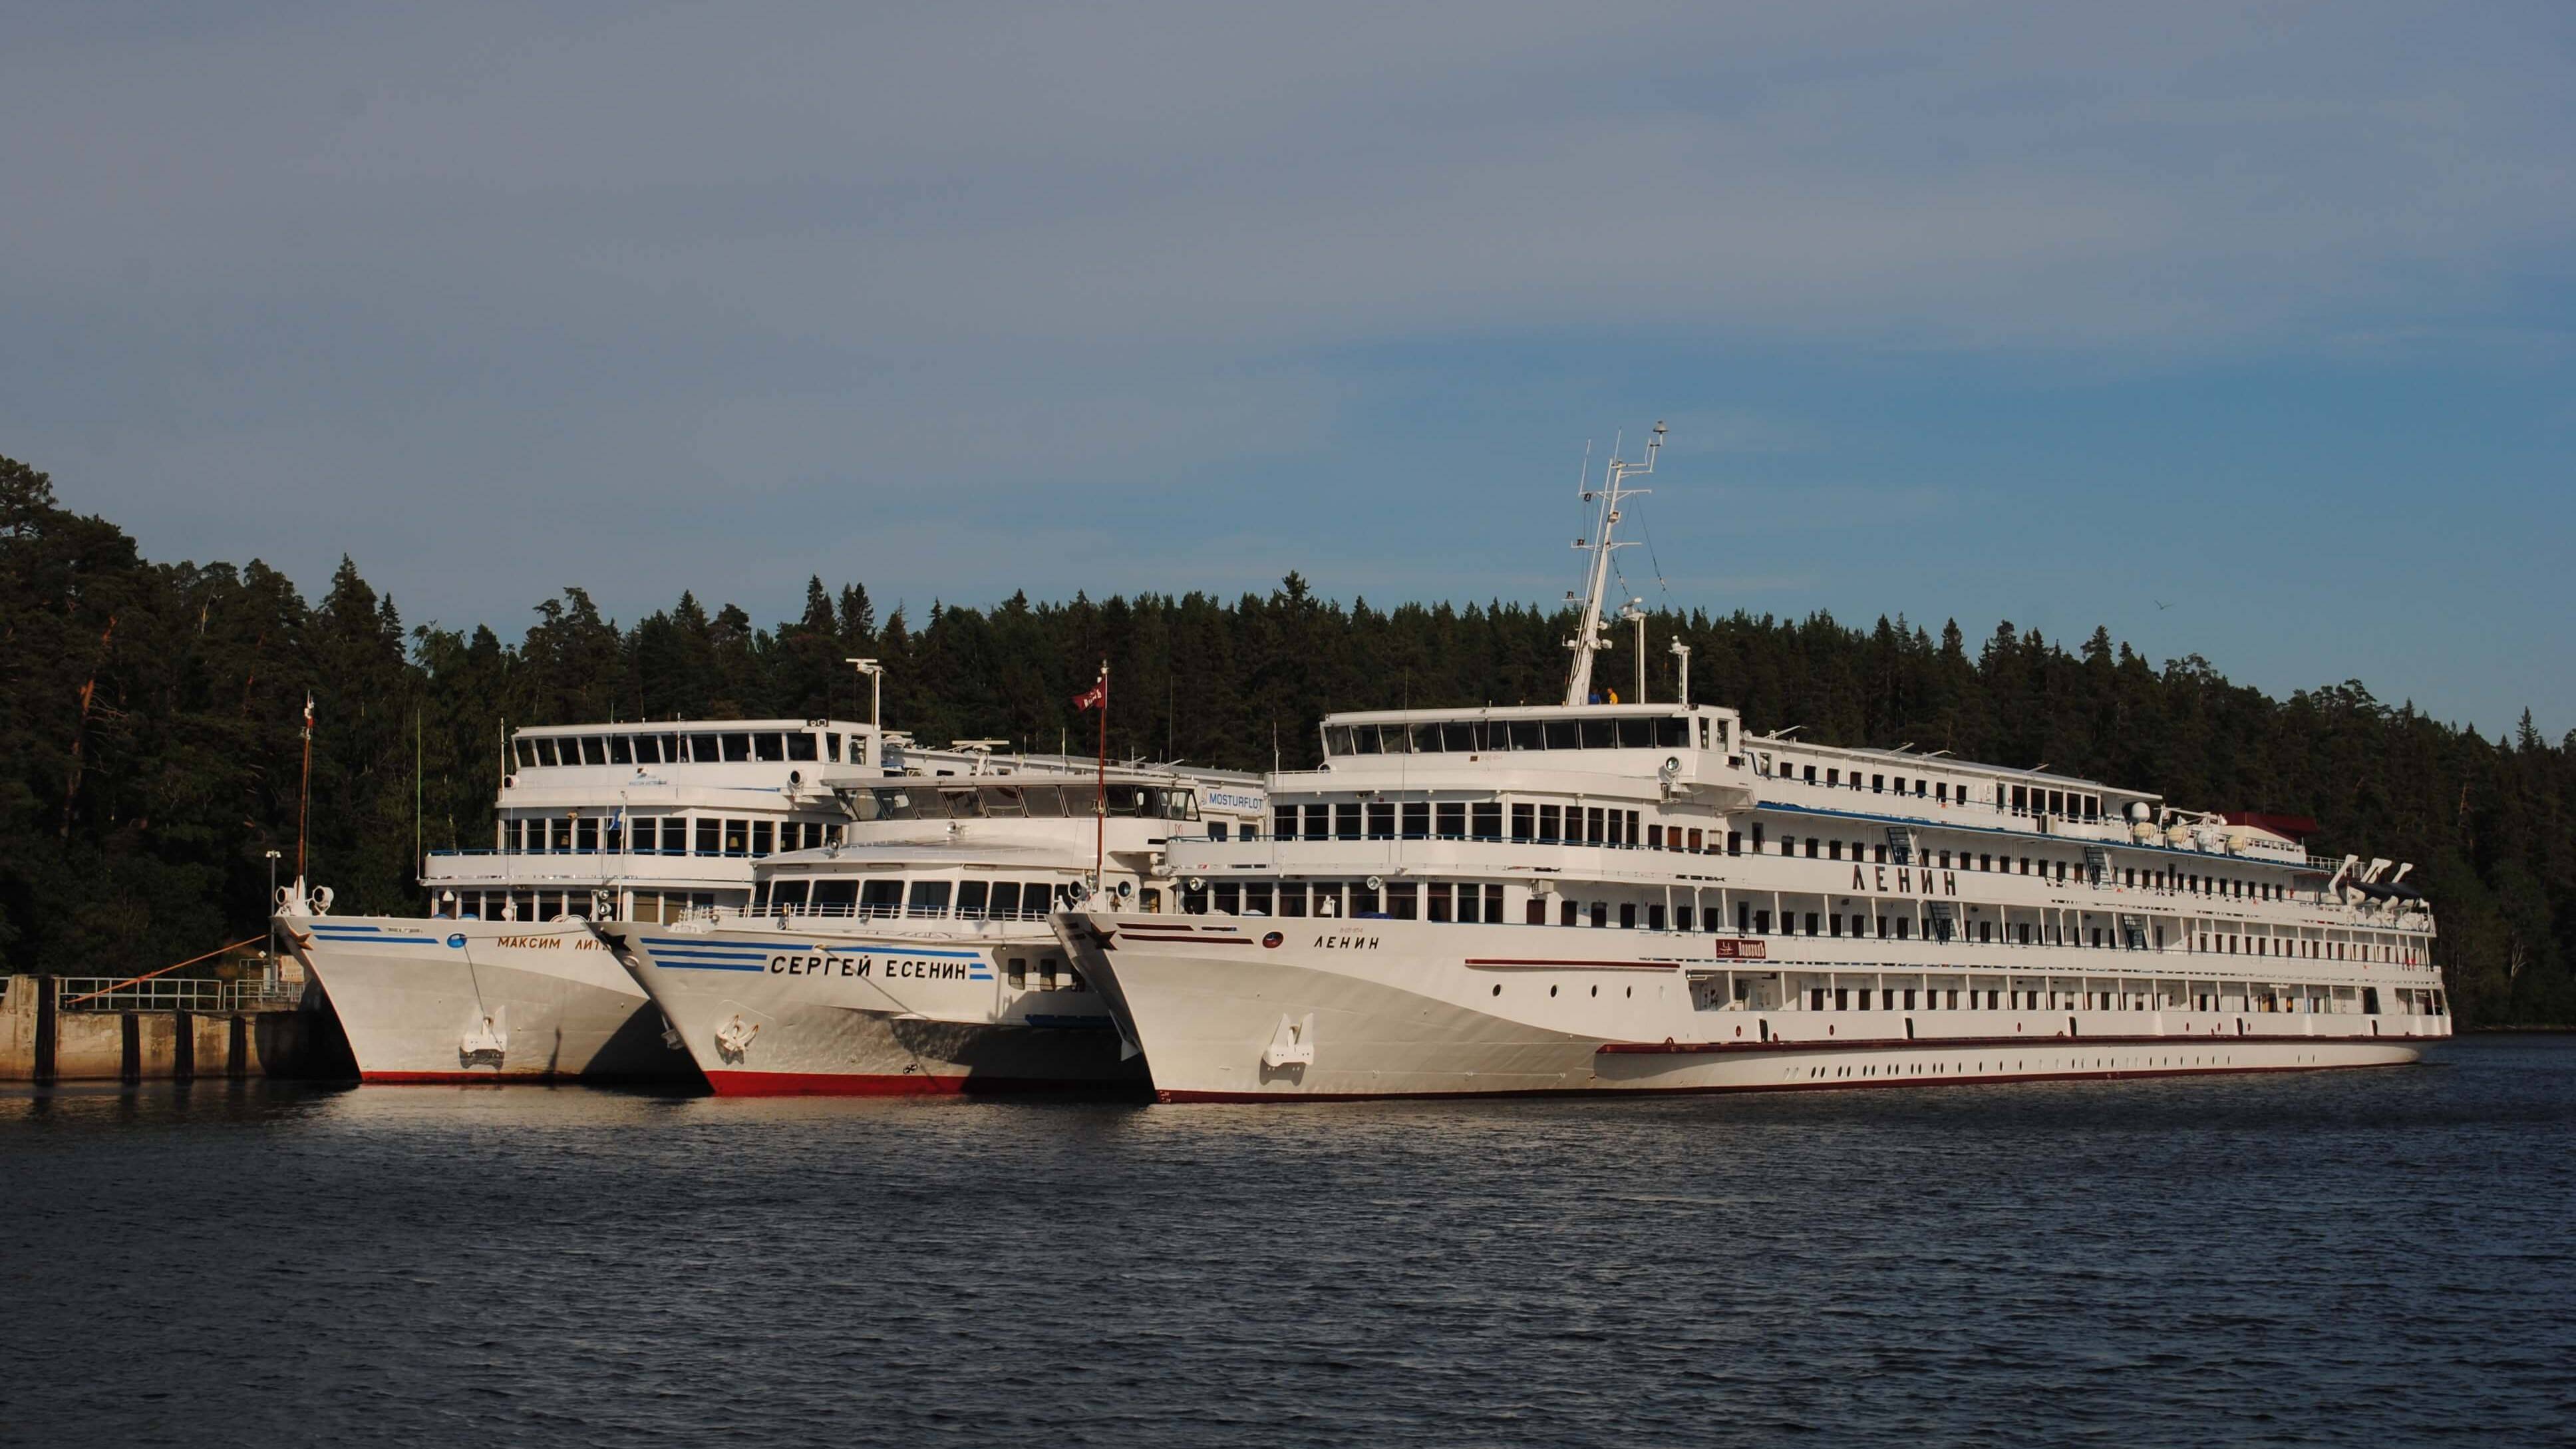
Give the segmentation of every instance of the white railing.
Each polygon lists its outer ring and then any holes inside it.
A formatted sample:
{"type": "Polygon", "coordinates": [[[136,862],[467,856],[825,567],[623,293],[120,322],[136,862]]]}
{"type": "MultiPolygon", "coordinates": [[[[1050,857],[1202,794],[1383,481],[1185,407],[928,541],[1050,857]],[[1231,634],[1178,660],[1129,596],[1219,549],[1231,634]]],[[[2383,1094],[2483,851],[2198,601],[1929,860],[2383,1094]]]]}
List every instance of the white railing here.
{"type": "Polygon", "coordinates": [[[161,977],[143,981],[120,978],[60,978],[57,983],[57,1000],[61,1010],[86,1012],[157,1011],[173,1010],[209,1014],[223,1014],[292,1008],[301,1000],[302,985],[258,980],[229,981],[206,978],[161,977]]]}

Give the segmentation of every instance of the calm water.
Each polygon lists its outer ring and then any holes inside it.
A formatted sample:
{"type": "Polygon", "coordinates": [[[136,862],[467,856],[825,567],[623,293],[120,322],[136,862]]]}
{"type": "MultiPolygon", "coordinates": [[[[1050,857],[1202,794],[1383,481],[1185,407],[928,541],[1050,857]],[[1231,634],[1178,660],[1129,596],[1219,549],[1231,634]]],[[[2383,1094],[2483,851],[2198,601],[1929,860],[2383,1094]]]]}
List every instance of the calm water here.
{"type": "Polygon", "coordinates": [[[167,1088],[0,1098],[0,1441],[212,1444],[1515,1443],[2548,1443],[2576,1436],[2576,1038],[2463,1040],[2420,1069],[2326,1075],[1584,1103],[1169,1108],[1095,1104],[736,1102],[567,1090],[167,1088]]]}

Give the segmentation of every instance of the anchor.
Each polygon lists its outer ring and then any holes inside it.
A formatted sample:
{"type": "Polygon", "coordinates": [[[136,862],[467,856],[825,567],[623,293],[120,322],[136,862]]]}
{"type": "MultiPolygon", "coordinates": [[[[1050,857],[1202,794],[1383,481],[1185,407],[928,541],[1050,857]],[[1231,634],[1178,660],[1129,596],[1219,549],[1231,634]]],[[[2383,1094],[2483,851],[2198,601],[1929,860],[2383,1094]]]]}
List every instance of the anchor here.
{"type": "Polygon", "coordinates": [[[1311,1065],[1314,1059],[1314,1014],[1309,1012],[1300,1024],[1283,1013],[1274,1036],[1263,1053],[1262,1062],[1265,1068],[1274,1069],[1291,1065],[1311,1065]]]}
{"type": "Polygon", "coordinates": [[[740,1064],[744,1059],[748,1048],[760,1030],[759,1024],[746,1023],[738,1012],[728,1023],[717,1031],[714,1038],[721,1059],[729,1063],[740,1064]]]}
{"type": "Polygon", "coordinates": [[[467,1027],[460,1037],[459,1050],[460,1065],[465,1067],[484,1066],[499,1067],[503,1065],[507,1046],[506,1007],[496,1007],[491,1014],[469,1016],[467,1027]]]}

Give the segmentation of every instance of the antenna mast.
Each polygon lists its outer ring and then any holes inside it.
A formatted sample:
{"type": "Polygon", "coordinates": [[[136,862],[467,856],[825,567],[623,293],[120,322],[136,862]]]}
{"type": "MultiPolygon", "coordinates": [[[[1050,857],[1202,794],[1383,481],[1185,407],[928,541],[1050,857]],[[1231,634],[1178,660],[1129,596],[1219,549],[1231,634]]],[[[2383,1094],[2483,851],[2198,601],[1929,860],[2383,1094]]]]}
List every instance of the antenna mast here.
{"type": "Polygon", "coordinates": [[[1604,486],[1599,490],[1586,490],[1582,495],[1584,502],[1600,501],[1600,513],[1595,538],[1575,541],[1575,547],[1591,552],[1583,611],[1576,637],[1565,642],[1573,655],[1564,702],[1570,707],[1588,703],[1594,655],[1612,646],[1605,633],[1602,608],[1612,549],[1632,545],[1613,541],[1612,534],[1621,517],[1621,501],[1652,491],[1624,487],[1627,477],[1651,475],[1667,428],[1660,420],[1653,428],[1643,463],[1630,463],[1613,456],[1606,466],[1604,486]]]}

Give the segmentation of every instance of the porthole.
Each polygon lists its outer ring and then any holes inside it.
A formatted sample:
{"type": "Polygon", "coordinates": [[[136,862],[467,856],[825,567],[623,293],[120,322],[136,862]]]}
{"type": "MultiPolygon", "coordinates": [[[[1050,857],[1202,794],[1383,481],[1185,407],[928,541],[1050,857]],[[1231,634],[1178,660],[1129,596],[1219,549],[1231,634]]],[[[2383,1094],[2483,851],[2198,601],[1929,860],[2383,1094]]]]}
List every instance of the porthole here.
{"type": "Polygon", "coordinates": [[[1552,984],[1549,990],[1549,994],[1551,998],[1557,997],[1558,991],[1558,987],[1552,984]]]}
{"type": "Polygon", "coordinates": [[[1501,989],[1499,982],[1492,987],[1492,994],[1498,997],[1501,989]]]}
{"type": "Polygon", "coordinates": [[[1596,984],[1591,987],[1591,996],[1598,997],[1598,985],[1596,984]]]}

